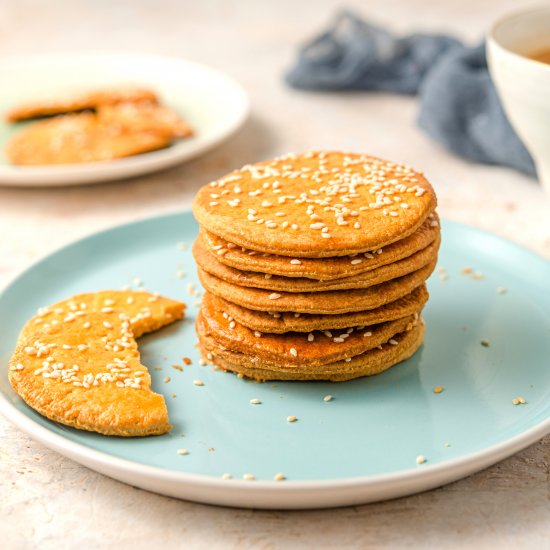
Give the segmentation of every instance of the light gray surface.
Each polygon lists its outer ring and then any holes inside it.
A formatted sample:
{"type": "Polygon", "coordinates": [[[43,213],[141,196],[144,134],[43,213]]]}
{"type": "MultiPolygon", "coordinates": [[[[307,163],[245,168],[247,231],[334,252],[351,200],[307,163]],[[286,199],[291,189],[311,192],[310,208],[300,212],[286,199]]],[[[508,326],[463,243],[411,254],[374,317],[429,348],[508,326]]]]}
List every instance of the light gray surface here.
{"type": "MultiPolygon", "coordinates": [[[[116,48],[178,55],[222,69],[242,83],[252,95],[253,117],[233,140],[198,160],[162,173],[125,182],[80,188],[43,190],[0,188],[0,287],[38,257],[78,237],[118,223],[187,207],[199,186],[237,166],[288,151],[330,147],[368,152],[412,165],[425,171],[436,187],[442,216],[471,224],[508,237],[550,258],[550,200],[544,198],[537,183],[508,170],[468,164],[450,155],[428,140],[415,126],[415,99],[383,95],[298,93],[285,88],[280,77],[293,58],[295,44],[324,25],[340,2],[246,1],[164,1],[71,1],[5,0],[0,3],[0,42],[2,54],[116,48]]],[[[0,546],[7,548],[139,548],[162,547],[256,548],[331,547],[543,548],[550,539],[550,437],[492,468],[441,489],[390,502],[330,511],[298,512],[260,512],[209,507],[161,497],[114,482],[51,452],[0,419],[0,546]]],[[[512,0],[471,1],[387,0],[379,2],[345,2],[378,21],[403,32],[413,28],[450,31],[476,42],[493,19],[518,5],[512,0]]]]}

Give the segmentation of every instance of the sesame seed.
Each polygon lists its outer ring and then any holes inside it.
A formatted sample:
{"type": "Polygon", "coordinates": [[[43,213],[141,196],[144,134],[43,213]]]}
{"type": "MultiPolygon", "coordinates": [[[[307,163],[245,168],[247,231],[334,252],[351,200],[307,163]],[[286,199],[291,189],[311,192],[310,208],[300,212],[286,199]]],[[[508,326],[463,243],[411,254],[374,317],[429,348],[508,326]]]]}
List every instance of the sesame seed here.
{"type": "Polygon", "coordinates": [[[250,481],[256,480],[256,478],[253,474],[247,473],[246,472],[243,476],[243,480],[250,481]]]}
{"type": "Polygon", "coordinates": [[[416,463],[420,465],[420,464],[424,464],[427,460],[425,456],[423,455],[418,455],[416,458],[416,463]]]}
{"type": "Polygon", "coordinates": [[[329,394],[329,395],[324,396],[323,401],[325,402],[329,402],[333,400],[333,396],[329,394]]]}
{"type": "Polygon", "coordinates": [[[271,300],[273,300],[277,299],[281,297],[281,294],[275,293],[271,293],[268,298],[271,300]]]}
{"type": "Polygon", "coordinates": [[[181,448],[183,449],[178,449],[177,452],[178,455],[188,455],[189,453],[190,452],[186,449],[181,448]]]}
{"type": "Polygon", "coordinates": [[[203,381],[199,379],[195,379],[193,382],[194,385],[197,386],[204,386],[204,382],[203,381]]]}
{"type": "Polygon", "coordinates": [[[299,419],[296,416],[292,415],[291,416],[287,416],[287,422],[292,423],[297,421],[299,419]]]}
{"type": "Polygon", "coordinates": [[[258,405],[262,403],[261,400],[257,399],[258,398],[254,398],[249,401],[250,403],[250,404],[254,405],[258,405]]]}
{"type": "Polygon", "coordinates": [[[290,348],[289,352],[293,357],[297,357],[298,354],[296,349],[294,348],[290,348]]]}

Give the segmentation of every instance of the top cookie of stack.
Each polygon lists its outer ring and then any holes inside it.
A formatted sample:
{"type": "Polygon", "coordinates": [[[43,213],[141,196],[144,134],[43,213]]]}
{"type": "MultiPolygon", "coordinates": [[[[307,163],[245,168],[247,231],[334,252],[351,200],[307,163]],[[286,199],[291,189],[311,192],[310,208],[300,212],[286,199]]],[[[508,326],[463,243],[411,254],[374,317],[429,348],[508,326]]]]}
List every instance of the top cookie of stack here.
{"type": "Polygon", "coordinates": [[[270,161],[247,166],[203,187],[195,199],[193,211],[202,229],[194,248],[201,280],[207,291],[197,324],[201,346],[218,366],[260,379],[344,379],[380,371],[411,355],[422,342],[423,327],[418,314],[427,298],[423,283],[434,268],[439,244],[439,225],[435,213],[436,199],[433,189],[423,175],[405,166],[364,155],[336,152],[313,152],[300,155],[289,155],[270,161]],[[349,336],[359,325],[365,334],[379,333],[379,339],[363,338],[362,345],[344,353],[330,354],[342,338],[322,334],[316,339],[315,331],[346,328],[349,336]],[[309,342],[327,339],[311,366],[305,365],[296,352],[305,331],[309,342]],[[384,345],[398,333],[406,333],[407,349],[387,351],[384,345]],[[340,368],[339,362],[348,363],[350,368],[340,368]],[[261,338],[263,332],[271,332],[270,338],[261,338]]]}

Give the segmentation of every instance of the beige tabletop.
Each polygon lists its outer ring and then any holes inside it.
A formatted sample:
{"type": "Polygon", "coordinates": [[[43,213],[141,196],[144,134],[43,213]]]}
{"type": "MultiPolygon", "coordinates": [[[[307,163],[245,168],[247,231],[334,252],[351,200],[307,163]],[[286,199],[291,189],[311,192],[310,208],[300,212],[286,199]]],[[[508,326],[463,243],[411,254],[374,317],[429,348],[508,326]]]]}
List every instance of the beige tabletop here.
{"type": "MultiPolygon", "coordinates": [[[[375,94],[300,93],[286,88],[281,79],[300,41],[322,27],[342,1],[248,1],[122,0],[116,2],[76,0],[3,0],[0,4],[0,54],[106,49],[124,49],[176,55],[219,68],[240,81],[252,96],[253,114],[243,129],[222,146],[196,160],[161,173],[122,182],[85,187],[50,189],[0,188],[0,288],[36,258],[76,238],[119,223],[186,208],[199,186],[237,166],[285,152],[321,147],[363,151],[412,165],[426,172],[438,191],[440,215],[498,233],[550,258],[550,204],[536,182],[508,169],[470,164],[447,153],[418,130],[415,123],[417,108],[414,98],[375,94]]],[[[487,470],[437,490],[388,502],[326,511],[280,512],[226,509],[178,501],[142,491],[106,478],[43,447],[0,418],[0,547],[9,549],[48,548],[296,548],[300,547],[367,548],[548,548],[550,544],[550,437],[487,470]]],[[[388,0],[362,3],[347,0],[345,4],[396,30],[450,31],[473,43],[479,40],[492,21],[518,4],[513,0],[388,0]]]]}

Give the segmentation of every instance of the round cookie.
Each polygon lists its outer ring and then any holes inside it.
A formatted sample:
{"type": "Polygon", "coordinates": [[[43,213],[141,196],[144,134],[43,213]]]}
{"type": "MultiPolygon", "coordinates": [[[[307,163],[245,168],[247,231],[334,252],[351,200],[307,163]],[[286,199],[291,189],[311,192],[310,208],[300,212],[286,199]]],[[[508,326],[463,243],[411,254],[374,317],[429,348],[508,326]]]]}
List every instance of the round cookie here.
{"type": "Polygon", "coordinates": [[[275,380],[323,380],[339,382],[380,373],[412,356],[422,344],[424,336],[424,322],[420,322],[409,331],[396,335],[394,345],[388,343],[352,358],[348,361],[341,361],[319,367],[308,369],[297,367],[291,369],[257,360],[256,358],[222,349],[210,337],[199,333],[200,348],[207,360],[222,370],[231,371],[243,376],[260,381],[275,380]]]}
{"type": "Polygon", "coordinates": [[[423,175],[408,167],[365,155],[337,152],[312,152],[299,155],[292,154],[269,161],[247,166],[201,188],[193,202],[193,211],[198,223],[211,233],[237,245],[261,252],[300,258],[342,256],[375,250],[409,236],[420,227],[436,206],[435,192],[423,175]]]}
{"type": "Polygon", "coordinates": [[[225,311],[239,323],[255,331],[279,334],[287,332],[311,332],[315,330],[332,330],[345,329],[350,327],[367,326],[402,318],[422,309],[429,297],[426,285],[424,283],[405,296],[376,309],[343,314],[325,315],[286,312],[282,313],[265,312],[248,309],[222,299],[207,292],[208,299],[213,302],[215,308],[225,311]]]}
{"type": "Polygon", "coordinates": [[[361,254],[355,254],[348,256],[321,258],[304,258],[300,259],[258,252],[240,247],[204,230],[200,232],[198,239],[223,264],[242,271],[252,271],[288,277],[304,277],[316,280],[333,280],[360,274],[390,264],[407,257],[425,248],[439,237],[439,218],[434,211],[423,224],[412,234],[383,248],[361,254]]]}
{"type": "Polygon", "coordinates": [[[300,333],[270,334],[255,332],[237,323],[225,311],[216,310],[213,303],[206,296],[197,319],[197,325],[202,333],[206,333],[223,348],[284,366],[295,366],[312,367],[347,359],[365,352],[386,342],[396,334],[412,327],[418,313],[399,319],[367,327],[351,328],[341,331],[317,331],[306,334],[300,333]]]}
{"type": "Polygon", "coordinates": [[[270,290],[296,293],[303,292],[315,292],[366,288],[409,274],[434,261],[437,257],[439,245],[439,235],[434,242],[418,252],[394,263],[382,266],[376,269],[345,278],[326,281],[318,281],[307,278],[292,278],[254,272],[245,272],[237,270],[221,263],[203,245],[200,239],[196,240],[193,246],[193,254],[198,266],[205,271],[225,281],[238,286],[245,287],[261,288],[270,290]]]}
{"type": "Polygon", "coordinates": [[[332,315],[374,309],[396,300],[408,294],[423,283],[430,275],[436,265],[435,261],[407,275],[364,289],[342,290],[304,293],[272,292],[268,290],[239,286],[229,283],[210,274],[199,268],[198,273],[200,281],[205,289],[215,295],[246,308],[266,312],[294,312],[332,315]]]}
{"type": "Polygon", "coordinates": [[[182,303],[145,292],[119,291],[104,291],[79,295],[41,310],[26,324],[19,337],[15,351],[9,363],[9,379],[13,388],[28,405],[51,420],[79,429],[98,432],[106,435],[127,436],[159,435],[171,429],[164,397],[151,391],[151,379],[146,367],[141,364],[136,338],[182,318],[185,307],[182,303]]]}

